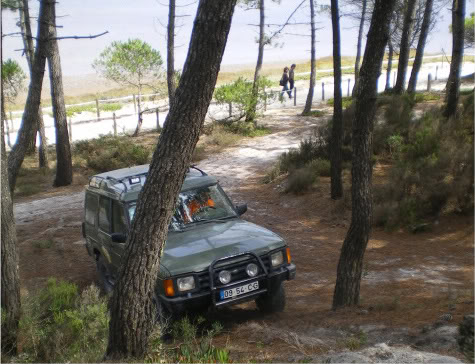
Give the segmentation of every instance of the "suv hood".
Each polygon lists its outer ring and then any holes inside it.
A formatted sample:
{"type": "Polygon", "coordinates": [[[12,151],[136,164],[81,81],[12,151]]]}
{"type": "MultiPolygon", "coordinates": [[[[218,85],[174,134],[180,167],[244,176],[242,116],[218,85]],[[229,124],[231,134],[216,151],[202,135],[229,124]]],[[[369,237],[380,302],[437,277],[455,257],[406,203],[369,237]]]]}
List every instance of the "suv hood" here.
{"type": "Polygon", "coordinates": [[[240,219],[234,219],[224,222],[215,222],[203,223],[189,228],[182,232],[176,232],[169,234],[160,264],[167,269],[172,276],[190,272],[200,272],[208,268],[211,263],[216,259],[249,251],[261,255],[285,245],[284,239],[267,229],[240,219]]]}

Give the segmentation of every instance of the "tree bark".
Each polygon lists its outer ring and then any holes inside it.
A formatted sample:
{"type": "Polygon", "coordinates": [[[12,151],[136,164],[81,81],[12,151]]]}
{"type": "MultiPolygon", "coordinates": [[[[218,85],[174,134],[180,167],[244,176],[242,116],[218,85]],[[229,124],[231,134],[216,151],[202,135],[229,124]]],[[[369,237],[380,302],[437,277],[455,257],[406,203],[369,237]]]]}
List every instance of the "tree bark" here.
{"type": "Polygon", "coordinates": [[[352,131],[352,217],[350,226],[343,244],[337,270],[337,277],[333,299],[333,309],[348,305],[357,305],[359,300],[360,285],[364,255],[371,229],[372,213],[372,167],[371,162],[373,121],[376,108],[377,88],[377,81],[380,74],[385,49],[389,36],[389,24],[395,0],[376,0],[370,28],[369,30],[363,62],[360,74],[360,86],[357,93],[352,131]]]}
{"type": "Polygon", "coordinates": [[[338,0],[331,0],[331,8],[333,39],[333,57],[334,79],[334,105],[333,120],[331,142],[331,199],[340,199],[343,194],[343,190],[341,176],[341,149],[343,128],[342,107],[341,76],[341,65],[340,42],[340,30],[339,17],[338,0]]]}
{"type": "Polygon", "coordinates": [[[174,54],[175,20],[175,0],[169,0],[169,11],[167,31],[167,81],[169,100],[169,105],[172,104],[175,91],[176,87],[175,77],[174,62],[174,54]]]}
{"type": "Polygon", "coordinates": [[[246,114],[246,122],[253,121],[255,126],[257,125],[256,116],[258,93],[258,84],[261,70],[263,62],[265,41],[265,33],[264,29],[265,25],[265,0],[258,0],[259,4],[260,17],[259,30],[259,38],[258,57],[255,70],[252,92],[252,99],[250,107],[246,114]]]}
{"type": "Polygon", "coordinates": [[[187,58],[181,79],[175,93],[175,98],[168,115],[157,148],[154,153],[147,179],[139,198],[134,219],[127,240],[127,248],[122,259],[122,265],[111,302],[111,318],[109,328],[109,339],[106,358],[115,361],[127,358],[143,358],[147,350],[148,340],[153,328],[156,309],[152,300],[161,257],[178,194],[191,161],[191,157],[199,136],[215,86],[230,27],[236,0],[221,1],[209,0],[201,0],[198,6],[187,58]]]}
{"type": "MultiPolygon", "coordinates": [[[[1,96],[1,306],[2,312],[1,329],[2,333],[1,342],[1,349],[3,354],[15,356],[17,353],[17,338],[19,323],[21,303],[20,301],[19,280],[19,260],[17,248],[17,243],[12,200],[8,182],[7,161],[4,132],[4,121],[6,121],[3,87],[2,85],[1,96]]],[[[2,45],[0,39],[0,65],[3,61],[2,54],[2,45]]],[[[0,35],[3,35],[2,31],[0,23],[0,35]]]]}
{"type": "Polygon", "coordinates": [[[368,0],[362,0],[362,11],[359,28],[357,44],[357,52],[355,64],[355,83],[352,92],[352,97],[354,97],[355,96],[358,84],[360,67],[361,50],[363,33],[366,13],[367,1],[368,0]]]}
{"type": "Polygon", "coordinates": [[[391,90],[391,81],[392,63],[394,50],[390,39],[389,38],[388,45],[389,51],[388,56],[388,60],[386,76],[385,92],[391,90]]]}
{"type": "Polygon", "coordinates": [[[398,65],[398,70],[396,82],[393,92],[397,94],[402,94],[405,89],[405,81],[407,72],[410,49],[410,38],[414,21],[414,14],[415,10],[416,0],[406,0],[406,3],[404,19],[402,34],[400,48],[399,46],[400,51],[398,65]]]}
{"type": "MultiPolygon", "coordinates": [[[[20,27],[22,31],[22,35],[25,51],[25,53],[31,77],[34,55],[34,48],[31,27],[31,22],[29,14],[29,9],[28,0],[22,0],[22,4],[19,9],[20,15],[20,27]]],[[[37,118],[37,129],[40,139],[40,145],[38,149],[39,157],[39,168],[48,167],[47,142],[45,135],[43,116],[42,110],[40,106],[37,118]]],[[[32,137],[30,144],[29,151],[34,152],[36,145],[36,132],[32,137]]]]}
{"type": "Polygon", "coordinates": [[[311,20],[311,69],[309,91],[307,97],[305,106],[302,114],[307,114],[311,112],[312,105],[315,85],[316,79],[316,56],[315,41],[316,43],[315,17],[314,0],[310,0],[311,20]]]}
{"type": "Polygon", "coordinates": [[[419,73],[422,63],[425,46],[430,27],[432,10],[433,4],[433,0],[427,0],[422,23],[416,53],[410,78],[407,91],[410,93],[414,93],[416,90],[418,73],[419,73]]]}
{"type": "Polygon", "coordinates": [[[51,6],[46,0],[41,0],[38,24],[37,46],[35,50],[35,55],[32,64],[32,68],[29,88],[21,125],[18,133],[17,140],[8,157],[8,180],[11,192],[13,195],[17,177],[27,151],[28,144],[32,137],[36,132],[37,119],[41,101],[41,93],[46,61],[46,51],[48,40],[48,25],[46,21],[47,17],[48,7],[51,6]]]}
{"type": "Polygon", "coordinates": [[[60,57],[58,43],[56,39],[56,25],[55,0],[48,0],[50,3],[48,10],[49,41],[47,46],[48,52],[48,62],[50,83],[53,113],[56,132],[56,155],[57,159],[56,174],[53,186],[57,187],[71,185],[73,175],[72,170],[72,161],[66,112],[62,80],[62,74],[60,57]]]}
{"type": "Polygon", "coordinates": [[[466,4],[465,0],[453,0],[452,15],[452,31],[453,37],[452,58],[451,60],[449,77],[446,86],[446,104],[444,112],[444,116],[448,118],[456,114],[459,95],[460,81],[460,76],[463,58],[464,46],[464,31],[465,9],[466,4]]]}

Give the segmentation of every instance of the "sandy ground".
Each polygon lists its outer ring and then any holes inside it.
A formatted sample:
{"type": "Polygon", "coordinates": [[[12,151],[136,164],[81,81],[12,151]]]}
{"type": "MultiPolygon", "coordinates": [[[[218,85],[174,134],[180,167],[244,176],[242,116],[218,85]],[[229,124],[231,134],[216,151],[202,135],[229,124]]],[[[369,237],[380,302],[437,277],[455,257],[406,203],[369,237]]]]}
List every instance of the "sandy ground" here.
{"type": "MultiPolygon", "coordinates": [[[[350,221],[348,200],[334,201],[329,198],[329,180],[323,177],[311,193],[300,196],[283,194],[284,181],[280,179],[270,184],[262,184],[262,177],[280,153],[298,145],[324,118],[300,117],[301,108],[288,107],[268,111],[260,122],[271,128],[273,134],[245,141],[238,147],[230,148],[201,161],[198,166],[219,179],[224,188],[236,203],[247,201],[249,208],[244,218],[273,230],[286,239],[298,270],[296,280],[286,283],[287,305],[284,313],[268,316],[261,316],[252,302],[209,314],[211,319],[217,319],[224,323],[226,331],[215,340],[218,345],[227,345],[235,362],[300,361],[330,352],[348,350],[350,341],[364,334],[364,346],[383,342],[392,345],[408,345],[418,349],[417,340],[423,329],[437,321],[442,314],[451,313],[450,326],[461,322],[463,315],[474,312],[473,219],[452,216],[442,217],[431,231],[415,235],[402,231],[390,232],[374,229],[365,257],[364,276],[361,287],[361,306],[352,310],[331,311],[331,303],[340,249],[350,221]]],[[[81,236],[80,227],[83,217],[83,191],[79,192],[75,189],[63,189],[63,194],[16,203],[14,207],[20,251],[20,270],[23,293],[34,290],[52,276],[72,281],[83,287],[95,282],[95,267],[92,259],[88,256],[81,236]],[[44,241],[52,241],[45,247],[44,241]]],[[[422,349],[460,357],[453,347],[422,347],[422,349]]],[[[385,176],[385,165],[375,167],[375,181],[385,176]]]]}

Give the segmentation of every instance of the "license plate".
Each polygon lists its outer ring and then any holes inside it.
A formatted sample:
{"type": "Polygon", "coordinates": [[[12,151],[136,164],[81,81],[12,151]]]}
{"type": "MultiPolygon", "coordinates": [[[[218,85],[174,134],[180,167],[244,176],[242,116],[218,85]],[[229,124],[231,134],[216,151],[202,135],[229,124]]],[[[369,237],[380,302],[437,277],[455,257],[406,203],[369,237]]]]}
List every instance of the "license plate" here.
{"type": "Polygon", "coordinates": [[[220,299],[223,300],[235,297],[236,296],[244,294],[259,289],[259,283],[260,282],[257,281],[241,286],[230,289],[222,290],[220,292],[220,299]]]}

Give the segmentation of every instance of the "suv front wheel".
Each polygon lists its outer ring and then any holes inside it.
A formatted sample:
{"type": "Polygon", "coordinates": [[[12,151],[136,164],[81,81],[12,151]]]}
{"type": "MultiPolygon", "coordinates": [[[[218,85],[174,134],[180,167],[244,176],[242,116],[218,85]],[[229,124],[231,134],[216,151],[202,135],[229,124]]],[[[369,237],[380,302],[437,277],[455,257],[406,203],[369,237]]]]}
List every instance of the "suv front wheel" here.
{"type": "Polygon", "coordinates": [[[255,300],[257,306],[262,313],[271,313],[282,312],[285,307],[285,291],[281,282],[276,290],[272,292],[267,294],[260,297],[255,300]]]}

